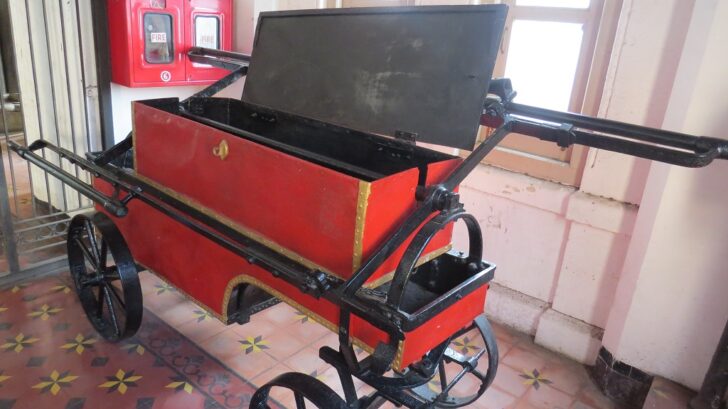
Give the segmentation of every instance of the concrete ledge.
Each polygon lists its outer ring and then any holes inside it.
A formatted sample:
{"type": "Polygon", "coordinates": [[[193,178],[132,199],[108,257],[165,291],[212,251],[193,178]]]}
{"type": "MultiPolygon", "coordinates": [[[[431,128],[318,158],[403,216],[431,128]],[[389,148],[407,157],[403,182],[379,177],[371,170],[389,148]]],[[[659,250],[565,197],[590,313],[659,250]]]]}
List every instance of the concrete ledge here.
{"type": "Polygon", "coordinates": [[[638,211],[638,207],[635,205],[595,196],[581,191],[579,191],[570,196],[566,214],[566,218],[570,220],[614,233],[631,235],[638,211]]]}
{"type": "Polygon", "coordinates": [[[489,165],[479,164],[461,185],[461,188],[470,189],[504,198],[557,214],[565,214],[569,197],[578,190],[572,187],[498,168],[489,165]]]}
{"type": "Polygon", "coordinates": [[[603,330],[549,308],[540,318],[535,336],[535,343],[557,352],[561,353],[579,362],[589,365],[594,364],[601,345],[603,330]]]}
{"type": "Polygon", "coordinates": [[[486,313],[490,319],[524,333],[531,335],[535,335],[541,315],[550,307],[547,303],[519,292],[491,282],[490,288],[487,294],[486,307],[486,313]]]}

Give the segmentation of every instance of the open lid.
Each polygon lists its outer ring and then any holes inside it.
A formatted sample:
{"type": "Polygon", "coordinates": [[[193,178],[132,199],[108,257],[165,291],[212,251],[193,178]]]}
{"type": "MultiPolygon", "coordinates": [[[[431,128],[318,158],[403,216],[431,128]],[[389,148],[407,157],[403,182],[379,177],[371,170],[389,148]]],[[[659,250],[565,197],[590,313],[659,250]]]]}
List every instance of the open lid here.
{"type": "Polygon", "coordinates": [[[363,131],[392,136],[398,131],[417,134],[415,140],[464,149],[473,148],[507,13],[506,5],[477,5],[471,6],[362,8],[268,12],[260,14],[250,65],[242,98],[245,102],[363,131]]]}

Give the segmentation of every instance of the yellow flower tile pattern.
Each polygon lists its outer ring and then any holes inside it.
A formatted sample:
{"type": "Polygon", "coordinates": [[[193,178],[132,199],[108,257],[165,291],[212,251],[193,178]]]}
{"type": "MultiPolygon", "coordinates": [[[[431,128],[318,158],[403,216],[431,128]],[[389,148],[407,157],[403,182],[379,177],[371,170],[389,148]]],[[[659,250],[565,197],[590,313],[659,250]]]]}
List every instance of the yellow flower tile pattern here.
{"type": "Polygon", "coordinates": [[[248,337],[244,340],[238,341],[241,345],[241,349],[247,354],[260,352],[265,349],[269,349],[268,345],[268,341],[263,340],[261,335],[254,337],[248,337]]]}
{"type": "Polygon", "coordinates": [[[173,389],[177,392],[183,391],[187,393],[187,394],[191,394],[194,388],[190,383],[188,383],[186,379],[181,376],[169,377],[173,381],[165,386],[165,388],[173,389]]]}
{"type": "Polygon", "coordinates": [[[68,285],[64,284],[60,284],[51,288],[51,292],[59,292],[65,294],[69,294],[71,290],[71,289],[68,285]]]}
{"type": "Polygon", "coordinates": [[[158,295],[160,295],[166,292],[174,292],[175,290],[173,287],[168,284],[164,282],[161,282],[154,285],[155,289],[156,287],[156,292],[154,292],[158,295]]]}
{"type": "Polygon", "coordinates": [[[135,353],[139,355],[143,355],[145,351],[145,347],[138,343],[130,343],[123,345],[120,349],[125,350],[130,354],[135,353]]]}
{"type": "Polygon", "coordinates": [[[5,375],[3,370],[0,370],[0,386],[2,386],[2,383],[6,381],[13,376],[8,375],[5,375]]]}
{"type": "Polygon", "coordinates": [[[76,337],[72,339],[68,339],[66,344],[62,345],[61,348],[66,350],[69,352],[74,351],[79,355],[83,353],[86,348],[93,348],[93,344],[98,340],[91,336],[86,337],[79,333],[76,337]]]}
{"type": "Polygon", "coordinates": [[[207,320],[211,320],[213,317],[208,311],[200,309],[198,309],[193,311],[193,313],[196,318],[196,322],[202,322],[207,320]]]}
{"type": "MultiPolygon", "coordinates": [[[[248,379],[233,372],[210,354],[155,315],[154,311],[146,310],[142,328],[134,337],[118,344],[106,342],[94,331],[83,310],[66,273],[58,277],[43,278],[26,286],[18,286],[14,295],[9,288],[0,288],[0,409],[10,404],[14,408],[72,408],[79,409],[128,407],[149,408],[162,407],[171,398],[178,407],[226,407],[226,401],[246,402],[256,389],[248,379]],[[194,375],[185,374],[193,369],[194,375]],[[218,386],[211,389],[211,382],[218,386]]],[[[197,309],[196,318],[209,325],[212,316],[199,307],[192,307],[181,312],[194,322],[190,312],[197,309]]],[[[242,355],[241,344],[235,342],[231,349],[242,355]]]]}
{"type": "Polygon", "coordinates": [[[14,294],[17,293],[28,286],[28,284],[24,283],[23,284],[19,284],[12,287],[11,292],[12,293],[14,294]]]}
{"type": "Polygon", "coordinates": [[[61,373],[54,369],[48,377],[40,377],[41,382],[33,386],[34,389],[40,389],[41,394],[42,393],[50,392],[52,395],[56,395],[60,392],[61,388],[70,387],[71,382],[79,377],[75,375],[73,375],[68,371],[61,373]]]}
{"type": "Polygon", "coordinates": [[[459,352],[466,355],[472,352],[476,352],[480,350],[481,346],[477,345],[474,340],[466,335],[462,337],[455,339],[452,343],[456,347],[455,349],[459,352]]]}
{"type": "Polygon", "coordinates": [[[551,384],[552,381],[544,377],[542,373],[535,369],[530,372],[524,369],[523,373],[518,376],[525,379],[523,382],[524,385],[533,385],[536,390],[538,390],[542,384],[551,384]]]}
{"type": "Polygon", "coordinates": [[[63,308],[50,306],[47,304],[43,304],[40,308],[35,310],[28,314],[29,317],[35,319],[39,318],[44,321],[48,320],[52,316],[57,314],[63,310],[63,308]]]}
{"type": "Polygon", "coordinates": [[[307,315],[302,312],[297,310],[295,316],[295,321],[302,323],[305,323],[309,321],[309,319],[308,315],[307,315]]]}
{"type": "Polygon", "coordinates": [[[6,338],[6,344],[0,345],[0,349],[7,351],[11,350],[17,353],[23,352],[23,349],[31,346],[39,340],[39,338],[24,335],[23,333],[19,333],[16,337],[12,338],[6,338]]]}
{"type": "Polygon", "coordinates": [[[144,377],[140,375],[135,375],[134,370],[127,372],[121,369],[120,369],[112,376],[106,376],[107,381],[99,385],[100,388],[108,388],[108,392],[111,393],[117,391],[122,395],[126,393],[129,387],[135,387],[139,386],[135,383],[144,377]]]}

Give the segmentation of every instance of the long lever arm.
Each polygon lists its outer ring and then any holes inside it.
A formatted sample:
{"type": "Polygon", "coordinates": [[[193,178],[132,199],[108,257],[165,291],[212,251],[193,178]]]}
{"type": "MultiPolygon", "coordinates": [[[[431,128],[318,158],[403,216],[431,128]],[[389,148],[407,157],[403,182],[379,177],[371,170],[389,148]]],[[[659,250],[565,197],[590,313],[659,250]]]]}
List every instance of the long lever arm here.
{"type": "Polygon", "coordinates": [[[481,117],[481,124],[495,128],[502,124],[506,116],[515,119],[511,131],[549,141],[554,142],[563,147],[578,144],[617,152],[687,167],[702,167],[708,165],[715,159],[728,159],[728,140],[710,137],[692,135],[624,123],[616,121],[556,111],[515,103],[511,101],[515,94],[510,86],[510,81],[506,79],[494,80],[490,91],[499,97],[486,100],[484,113],[481,117]]]}

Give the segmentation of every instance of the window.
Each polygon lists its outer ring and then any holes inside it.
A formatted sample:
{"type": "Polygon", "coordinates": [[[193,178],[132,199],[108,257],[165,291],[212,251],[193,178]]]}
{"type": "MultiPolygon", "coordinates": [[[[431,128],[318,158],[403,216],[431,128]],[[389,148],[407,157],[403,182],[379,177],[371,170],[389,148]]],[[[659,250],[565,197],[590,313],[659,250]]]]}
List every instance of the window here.
{"type": "Polygon", "coordinates": [[[144,55],[146,63],[155,64],[168,64],[174,62],[174,51],[172,25],[172,16],[164,13],[145,13],[143,17],[145,36],[145,42],[144,55]]]}
{"type": "Polygon", "coordinates": [[[199,15],[194,18],[195,42],[195,46],[200,47],[214,49],[220,49],[220,24],[218,16],[203,16],[199,15]]]}
{"type": "MultiPolygon", "coordinates": [[[[550,109],[595,115],[601,93],[621,2],[600,0],[507,0],[510,11],[499,56],[493,76],[510,78],[517,93],[516,102],[550,109]]],[[[574,186],[579,185],[586,152],[585,148],[576,145],[564,150],[555,144],[519,134],[511,134],[486,158],[485,162],[499,167],[574,186]]],[[[486,139],[491,130],[482,127],[478,140],[486,139]]]]}

